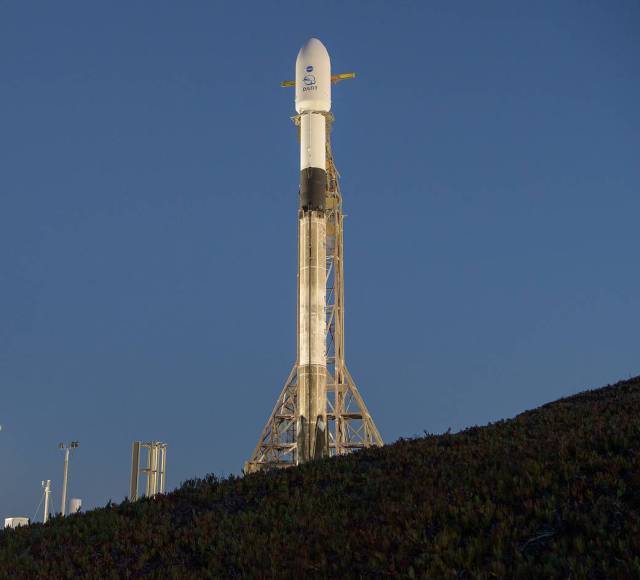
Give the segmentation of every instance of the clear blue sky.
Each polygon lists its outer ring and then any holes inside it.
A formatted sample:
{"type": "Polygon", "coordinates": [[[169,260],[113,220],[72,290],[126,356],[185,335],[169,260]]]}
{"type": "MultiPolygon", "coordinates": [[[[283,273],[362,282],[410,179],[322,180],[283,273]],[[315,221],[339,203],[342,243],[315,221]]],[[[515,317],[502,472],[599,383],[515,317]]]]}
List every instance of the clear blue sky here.
{"type": "Polygon", "coordinates": [[[295,357],[296,222],[298,166],[292,91],[278,84],[292,77],[297,49],[311,35],[327,45],[336,72],[357,71],[358,77],[334,88],[334,153],[341,172],[346,214],[346,332],[348,364],[386,441],[501,419],[565,395],[640,373],[640,271],[638,267],[640,198],[640,7],[637,2],[203,2],[0,2],[0,276],[0,516],[31,515],[39,499],[41,479],[53,479],[54,507],[58,510],[62,462],[57,442],[79,439],[81,446],[71,461],[70,495],[82,497],[88,507],[121,500],[128,491],[131,440],[156,439],[168,442],[168,487],[198,474],[239,472],[255,443],[295,357]]]}

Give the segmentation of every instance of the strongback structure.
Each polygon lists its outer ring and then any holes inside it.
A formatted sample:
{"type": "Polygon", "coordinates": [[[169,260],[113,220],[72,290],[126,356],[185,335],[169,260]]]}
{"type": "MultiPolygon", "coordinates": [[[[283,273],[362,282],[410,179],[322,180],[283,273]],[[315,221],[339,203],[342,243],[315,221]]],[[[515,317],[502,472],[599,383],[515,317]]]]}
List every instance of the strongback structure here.
{"type": "Polygon", "coordinates": [[[301,166],[298,229],[297,358],[250,459],[244,464],[246,473],[272,468],[292,466],[316,458],[344,454],[360,448],[383,445],[382,439],[358,389],[346,366],[344,344],[344,282],[342,198],[339,186],[339,176],[333,160],[330,139],[333,117],[330,111],[331,83],[355,76],[351,74],[331,75],[329,57],[325,48],[317,39],[311,39],[301,49],[296,64],[296,80],[285,82],[283,86],[295,86],[297,116],[293,119],[298,128],[301,147],[301,166]]]}

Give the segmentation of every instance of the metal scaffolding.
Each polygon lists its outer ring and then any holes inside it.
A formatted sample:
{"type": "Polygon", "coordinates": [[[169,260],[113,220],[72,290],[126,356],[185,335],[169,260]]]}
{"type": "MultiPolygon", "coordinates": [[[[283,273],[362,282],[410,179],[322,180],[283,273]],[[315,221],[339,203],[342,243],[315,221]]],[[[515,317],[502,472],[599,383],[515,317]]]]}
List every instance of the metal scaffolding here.
{"type": "MultiPolygon", "coordinates": [[[[345,454],[357,449],[383,445],[383,440],[345,363],[344,334],[344,278],[342,197],[339,185],[339,175],[333,160],[330,137],[333,118],[332,113],[324,113],[326,121],[326,133],[327,184],[325,201],[327,278],[326,285],[326,351],[327,373],[326,398],[327,403],[328,451],[329,456],[345,454]]],[[[297,358],[250,459],[245,462],[244,471],[249,473],[265,469],[294,466],[299,463],[297,448],[297,376],[298,362],[297,358]]],[[[295,116],[294,121],[299,127],[300,116],[295,116]]]]}
{"type": "Polygon", "coordinates": [[[139,497],[139,473],[146,475],[146,479],[145,496],[151,497],[157,494],[165,492],[166,471],[166,456],[167,444],[157,441],[148,442],[134,441],[132,445],[132,462],[129,501],[136,501],[139,497]],[[140,469],[140,450],[144,448],[147,449],[147,458],[146,467],[140,469]]]}

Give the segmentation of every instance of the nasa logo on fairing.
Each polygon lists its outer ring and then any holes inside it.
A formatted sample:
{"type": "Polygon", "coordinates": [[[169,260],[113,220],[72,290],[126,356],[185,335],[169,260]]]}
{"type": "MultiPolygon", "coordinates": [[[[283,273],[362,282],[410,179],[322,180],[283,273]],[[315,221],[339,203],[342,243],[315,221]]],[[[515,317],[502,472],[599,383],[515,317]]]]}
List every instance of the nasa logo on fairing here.
{"type": "Polygon", "coordinates": [[[311,72],[313,71],[313,67],[314,66],[310,65],[306,67],[306,72],[310,73],[311,72]]]}

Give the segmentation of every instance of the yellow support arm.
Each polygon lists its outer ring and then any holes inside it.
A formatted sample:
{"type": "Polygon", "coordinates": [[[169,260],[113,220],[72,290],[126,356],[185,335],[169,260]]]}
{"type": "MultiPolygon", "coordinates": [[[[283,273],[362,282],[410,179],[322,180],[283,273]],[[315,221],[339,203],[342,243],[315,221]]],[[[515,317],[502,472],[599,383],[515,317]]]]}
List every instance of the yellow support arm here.
{"type": "Polygon", "coordinates": [[[354,77],[356,76],[355,72],[350,72],[352,73],[342,73],[340,74],[332,75],[331,80],[334,84],[343,80],[356,78],[354,77]]]}

